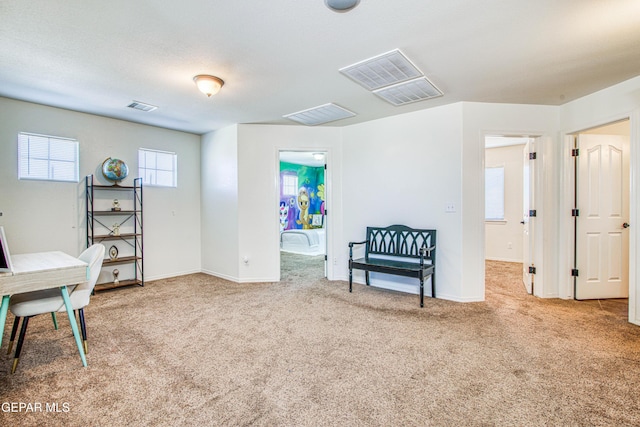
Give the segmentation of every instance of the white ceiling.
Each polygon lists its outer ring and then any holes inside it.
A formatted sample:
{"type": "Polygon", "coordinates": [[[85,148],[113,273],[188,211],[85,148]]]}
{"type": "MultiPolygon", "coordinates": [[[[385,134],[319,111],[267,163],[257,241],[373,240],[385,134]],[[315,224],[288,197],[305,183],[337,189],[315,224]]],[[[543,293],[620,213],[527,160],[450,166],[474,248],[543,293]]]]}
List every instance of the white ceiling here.
{"type": "Polygon", "coordinates": [[[330,124],[341,126],[460,101],[559,105],[640,74],[640,0],[393,0],[364,0],[349,13],[336,13],[326,8],[323,0],[180,0],[115,0],[104,2],[81,0],[3,0],[0,4],[0,95],[54,106],[200,134],[236,123],[296,124],[281,116],[331,102],[356,112],[357,116],[330,124]],[[445,94],[441,98],[395,107],[343,76],[339,69],[398,47],[445,94]],[[198,74],[214,74],[226,82],[220,93],[209,99],[198,91],[191,78],[198,74]],[[134,100],[159,106],[157,110],[146,113],[125,107],[134,100]]]}

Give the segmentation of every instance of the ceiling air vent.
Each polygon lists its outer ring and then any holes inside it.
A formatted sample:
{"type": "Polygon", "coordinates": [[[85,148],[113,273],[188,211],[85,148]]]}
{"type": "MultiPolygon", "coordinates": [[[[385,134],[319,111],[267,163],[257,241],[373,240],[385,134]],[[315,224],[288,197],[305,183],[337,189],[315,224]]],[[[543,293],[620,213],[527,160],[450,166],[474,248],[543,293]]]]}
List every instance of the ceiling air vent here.
{"type": "Polygon", "coordinates": [[[359,84],[371,91],[387,86],[395,84],[422,76],[424,74],[398,49],[391,51],[346,67],[340,69],[339,71],[359,84]]]}
{"type": "Polygon", "coordinates": [[[351,117],[355,116],[356,114],[333,103],[329,103],[323,105],[282,116],[285,118],[307,125],[313,126],[351,117]]]}
{"type": "Polygon", "coordinates": [[[140,110],[146,112],[148,112],[156,110],[159,107],[152,105],[136,101],[133,101],[132,103],[127,106],[128,107],[134,109],[140,110]]]}
{"type": "Polygon", "coordinates": [[[415,102],[422,101],[437,97],[443,96],[443,93],[437,88],[425,77],[421,77],[410,81],[401,83],[373,91],[373,93],[395,106],[399,106],[415,102]]]}

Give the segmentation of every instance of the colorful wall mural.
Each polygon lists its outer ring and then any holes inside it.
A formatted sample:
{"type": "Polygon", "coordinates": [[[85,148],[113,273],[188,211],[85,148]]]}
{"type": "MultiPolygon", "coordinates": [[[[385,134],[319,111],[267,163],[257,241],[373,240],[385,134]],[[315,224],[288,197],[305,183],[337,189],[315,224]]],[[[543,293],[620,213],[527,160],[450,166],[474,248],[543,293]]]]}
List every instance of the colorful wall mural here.
{"type": "Polygon", "coordinates": [[[324,167],[314,167],[284,162],[280,162],[280,205],[279,209],[280,221],[280,230],[299,229],[307,229],[321,227],[324,223],[325,196],[324,191],[324,167]]]}

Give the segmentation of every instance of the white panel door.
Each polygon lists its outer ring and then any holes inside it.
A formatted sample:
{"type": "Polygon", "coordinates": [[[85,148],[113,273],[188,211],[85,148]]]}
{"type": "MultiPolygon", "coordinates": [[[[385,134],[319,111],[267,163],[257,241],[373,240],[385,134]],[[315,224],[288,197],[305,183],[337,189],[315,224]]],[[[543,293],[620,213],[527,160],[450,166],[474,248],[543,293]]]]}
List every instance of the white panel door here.
{"type": "Polygon", "coordinates": [[[579,148],[577,186],[577,198],[579,213],[577,222],[576,255],[578,274],[576,285],[576,299],[628,298],[629,249],[628,228],[629,212],[629,140],[626,136],[592,135],[579,135],[579,148]]]}

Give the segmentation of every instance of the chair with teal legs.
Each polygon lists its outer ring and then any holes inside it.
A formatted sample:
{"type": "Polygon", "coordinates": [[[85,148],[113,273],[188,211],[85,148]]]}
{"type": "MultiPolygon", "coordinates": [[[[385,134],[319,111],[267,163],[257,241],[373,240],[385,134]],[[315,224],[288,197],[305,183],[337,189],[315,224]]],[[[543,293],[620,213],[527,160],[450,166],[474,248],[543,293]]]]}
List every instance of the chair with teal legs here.
{"type": "MultiPolygon", "coordinates": [[[[65,304],[59,289],[48,289],[45,290],[19,294],[12,296],[10,300],[9,309],[15,316],[10,338],[8,355],[11,351],[20,319],[23,318],[12,368],[12,374],[16,370],[19,360],[29,319],[37,314],[51,313],[54,321],[54,325],[57,330],[56,312],[66,312],[65,304]]],[[[68,286],[69,296],[74,313],[78,313],[80,321],[85,354],[88,349],[87,345],[86,328],[84,316],[84,308],[89,304],[90,298],[101,270],[105,252],[105,247],[101,244],[94,244],[83,252],[78,258],[88,264],[89,272],[88,281],[74,286],[68,286]]]]}

